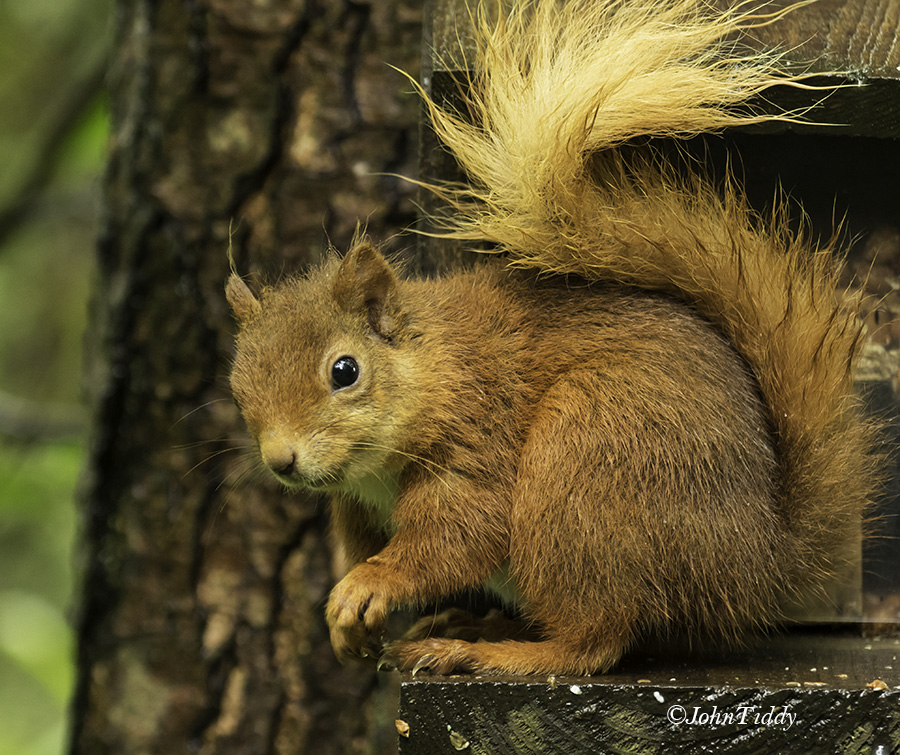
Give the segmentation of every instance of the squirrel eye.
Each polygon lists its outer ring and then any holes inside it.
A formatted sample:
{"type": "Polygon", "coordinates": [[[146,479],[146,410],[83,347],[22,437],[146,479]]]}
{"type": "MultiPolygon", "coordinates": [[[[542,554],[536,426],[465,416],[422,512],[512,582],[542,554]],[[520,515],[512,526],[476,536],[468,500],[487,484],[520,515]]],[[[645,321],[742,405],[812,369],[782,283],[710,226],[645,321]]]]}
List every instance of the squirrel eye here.
{"type": "Polygon", "coordinates": [[[355,359],[349,356],[343,356],[336,360],[332,367],[331,373],[332,389],[337,390],[351,386],[357,381],[359,374],[359,367],[355,359]]]}

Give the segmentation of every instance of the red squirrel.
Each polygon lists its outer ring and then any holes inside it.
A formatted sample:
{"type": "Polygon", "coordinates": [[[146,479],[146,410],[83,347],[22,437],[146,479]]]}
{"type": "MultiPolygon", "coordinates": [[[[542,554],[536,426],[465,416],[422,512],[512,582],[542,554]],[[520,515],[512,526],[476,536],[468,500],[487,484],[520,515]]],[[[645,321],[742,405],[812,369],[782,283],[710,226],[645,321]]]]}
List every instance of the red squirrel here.
{"type": "Polygon", "coordinates": [[[491,15],[473,14],[477,47],[464,116],[437,107],[422,91],[435,131],[468,175],[467,187],[431,187],[453,207],[442,228],[448,237],[487,241],[499,259],[434,280],[406,279],[362,236],[342,258],[331,253],[321,266],[254,294],[235,273],[227,280],[227,299],[240,326],[230,385],[264,463],[283,484],[329,494],[335,533],[353,566],[332,592],[325,612],[338,658],[372,656],[393,667],[435,672],[582,674],[608,671],[641,638],[677,634],[731,638],[778,621],[786,599],[834,571],[838,546],[869,504],[875,480],[874,432],[853,392],[851,373],[863,333],[852,302],[835,292],[841,266],[830,249],[817,249],[787,230],[778,214],[767,222],[750,211],[732,180],[723,187],[673,169],[657,156],[635,157],[621,145],[633,137],[685,136],[769,118],[734,107],[775,83],[792,82],[772,56],[740,52],[730,39],[736,31],[766,21],[740,10],[713,13],[703,0],[632,3],[615,0],[537,0],[491,15]],[[418,623],[408,635],[382,646],[386,616],[395,608],[420,606],[480,585],[496,592],[525,622],[505,636],[502,623],[485,621],[482,641],[452,615],[418,623]]]}

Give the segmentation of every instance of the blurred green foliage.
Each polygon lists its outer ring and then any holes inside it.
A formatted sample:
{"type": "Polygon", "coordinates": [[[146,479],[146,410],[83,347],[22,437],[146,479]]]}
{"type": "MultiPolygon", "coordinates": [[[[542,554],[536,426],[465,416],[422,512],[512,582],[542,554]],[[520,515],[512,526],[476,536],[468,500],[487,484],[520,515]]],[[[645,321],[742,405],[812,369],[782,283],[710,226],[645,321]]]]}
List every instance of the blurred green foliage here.
{"type": "Polygon", "coordinates": [[[0,755],[54,755],[64,751],[67,725],[65,716],[73,681],[73,553],[77,524],[74,495],[85,449],[84,413],[78,405],[81,395],[81,353],[96,235],[100,220],[100,185],[108,135],[108,115],[101,81],[110,49],[112,0],[0,0],[0,217],[0,755]]]}
{"type": "Polygon", "coordinates": [[[73,639],[67,616],[72,593],[71,555],[75,518],[71,492],[82,460],[82,449],[79,443],[59,444],[40,443],[26,448],[6,443],[0,446],[0,754],[45,755],[62,752],[65,729],[65,713],[73,677],[72,657],[73,639]]]}

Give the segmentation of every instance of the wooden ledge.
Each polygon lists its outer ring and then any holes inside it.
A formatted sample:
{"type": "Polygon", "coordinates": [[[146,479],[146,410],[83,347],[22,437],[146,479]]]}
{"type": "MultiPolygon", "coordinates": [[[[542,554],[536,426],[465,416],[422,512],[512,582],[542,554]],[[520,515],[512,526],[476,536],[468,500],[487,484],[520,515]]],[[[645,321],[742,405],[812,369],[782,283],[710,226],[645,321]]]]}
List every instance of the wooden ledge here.
{"type": "MultiPolygon", "coordinates": [[[[770,101],[780,110],[815,108],[803,125],[774,122],[749,129],[758,133],[792,132],[899,139],[900,132],[900,0],[817,0],[809,4],[790,0],[766,0],[760,8],[773,13],[790,6],[795,8],[777,22],[751,30],[744,40],[748,48],[781,50],[788,66],[804,72],[823,75],[810,83],[825,87],[842,86],[829,94],[792,89],[772,90],[758,104],[770,101]],[[834,76],[839,71],[846,75],[834,76]]],[[[452,100],[459,92],[453,76],[458,74],[454,63],[473,57],[473,45],[467,34],[469,19],[466,0],[433,0],[427,4],[426,48],[434,51],[433,56],[426,55],[424,73],[437,100],[452,100]]],[[[734,0],[713,0],[723,8],[735,5],[734,0]]]]}
{"type": "Polygon", "coordinates": [[[845,632],[818,631],[792,631],[737,651],[677,660],[647,657],[628,658],[615,673],[591,678],[509,678],[468,676],[403,678],[398,723],[402,755],[453,753],[601,753],[605,752],[730,753],[796,752],[801,753],[887,753],[900,751],[900,637],[864,638],[845,632]]]}

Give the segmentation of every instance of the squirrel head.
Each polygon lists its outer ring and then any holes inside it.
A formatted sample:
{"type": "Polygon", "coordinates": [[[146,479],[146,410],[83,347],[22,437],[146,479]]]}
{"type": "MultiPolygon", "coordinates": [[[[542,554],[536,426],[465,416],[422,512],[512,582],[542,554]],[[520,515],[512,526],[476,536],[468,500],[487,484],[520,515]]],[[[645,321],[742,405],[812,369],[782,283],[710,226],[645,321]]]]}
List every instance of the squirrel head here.
{"type": "Polygon", "coordinates": [[[289,279],[261,291],[258,299],[234,272],[226,285],[226,298],[240,326],[231,378],[232,391],[267,467],[286,485],[332,490],[349,488],[382,470],[394,455],[404,426],[403,397],[412,379],[412,363],[401,346],[407,341],[407,319],[401,305],[401,283],[393,269],[369,241],[361,238],[341,260],[335,255],[303,277],[289,279]]]}

